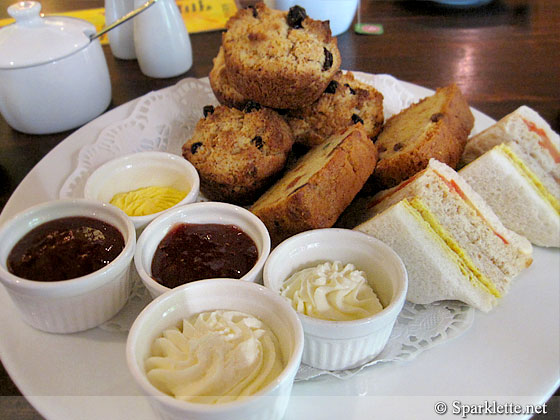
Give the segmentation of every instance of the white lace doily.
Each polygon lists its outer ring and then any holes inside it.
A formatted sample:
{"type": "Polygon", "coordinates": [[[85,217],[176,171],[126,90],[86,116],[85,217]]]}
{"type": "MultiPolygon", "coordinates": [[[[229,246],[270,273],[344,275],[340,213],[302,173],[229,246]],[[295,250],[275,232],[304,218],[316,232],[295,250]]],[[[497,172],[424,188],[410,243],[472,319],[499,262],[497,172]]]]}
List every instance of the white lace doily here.
{"type": "Polygon", "coordinates": [[[330,371],[317,369],[306,365],[301,365],[296,375],[295,381],[308,380],[323,375],[328,375],[343,379],[352,377],[367,367],[385,362],[408,361],[413,359],[426,350],[445,341],[456,337],[463,333],[471,326],[474,319],[474,309],[459,301],[449,301],[439,302],[428,305],[413,304],[407,301],[396,322],[393,330],[386,346],[380,354],[372,360],[357,368],[339,371],[330,371]]]}
{"type": "Polygon", "coordinates": [[[182,80],[172,87],[149,93],[140,98],[130,116],[107,127],[102,131],[94,143],[83,147],[79,153],[75,169],[65,181],[60,191],[59,198],[78,198],[83,197],[83,191],[86,181],[93,171],[103,164],[117,157],[143,151],[164,151],[175,154],[181,155],[181,148],[185,141],[191,136],[197,122],[203,115],[202,108],[206,105],[218,105],[217,101],[211,90],[208,80],[202,80],[187,78],[182,80]]]}
{"type": "MultiPolygon", "coordinates": [[[[197,122],[202,116],[202,106],[218,103],[212,92],[208,80],[187,78],[173,86],[159,91],[151,92],[140,98],[130,116],[105,128],[93,143],[82,148],[79,153],[75,169],[66,180],[60,191],[60,198],[82,198],[85,183],[90,174],[103,163],[120,156],[142,151],[158,150],[180,155],[182,145],[191,135],[197,122]]],[[[411,360],[425,350],[459,335],[471,326],[474,316],[473,309],[459,302],[446,302],[428,305],[415,305],[407,302],[397,321],[386,348],[373,360],[358,368],[335,372],[318,370],[302,364],[295,380],[305,380],[326,374],[342,378],[347,378],[354,375],[366,367],[382,362],[411,360]]],[[[355,78],[372,85],[384,95],[384,113],[387,118],[412,104],[419,98],[406,89],[401,82],[389,75],[374,75],[356,72],[355,78]]],[[[140,311],[151,301],[151,297],[141,282],[133,266],[132,269],[134,281],[131,295],[125,307],[112,319],[99,328],[117,332],[127,332],[140,311]]],[[[205,200],[203,196],[198,201],[205,200]]]]}

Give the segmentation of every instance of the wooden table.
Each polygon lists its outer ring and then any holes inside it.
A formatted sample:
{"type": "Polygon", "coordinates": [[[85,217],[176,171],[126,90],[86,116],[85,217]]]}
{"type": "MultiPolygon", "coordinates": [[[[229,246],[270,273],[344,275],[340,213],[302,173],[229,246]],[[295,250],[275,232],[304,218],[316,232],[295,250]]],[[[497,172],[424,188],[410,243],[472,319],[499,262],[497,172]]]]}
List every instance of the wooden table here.
{"type": "MultiPolygon", "coordinates": [[[[433,89],[453,82],[457,83],[472,106],[497,119],[523,104],[529,105],[542,115],[556,132],[560,130],[560,0],[497,0],[486,6],[470,9],[453,9],[422,1],[363,1],[360,10],[361,22],[382,23],[385,34],[367,36],[348,31],[337,38],[344,68],[373,73],[389,73],[400,79],[433,89]]],[[[171,85],[184,77],[203,77],[208,75],[221,40],[218,32],[191,35],[195,65],[185,75],[170,79],[151,79],[141,73],[136,61],[117,60],[112,56],[108,46],[104,48],[111,76],[113,92],[110,108],[118,106],[151,91],[171,85]]],[[[0,117],[0,210],[4,207],[11,194],[24,177],[43,156],[72,132],[43,136],[32,136],[15,132],[0,117]]],[[[42,418],[25,400],[2,368],[0,375],[0,411],[5,419],[37,419],[42,418]]],[[[42,0],[43,10],[50,13],[103,6],[100,0],[42,0]]],[[[558,418],[558,391],[548,404],[549,415],[541,418],[558,418]]],[[[3,2],[0,18],[8,17],[5,9],[9,2],[3,2]]]]}

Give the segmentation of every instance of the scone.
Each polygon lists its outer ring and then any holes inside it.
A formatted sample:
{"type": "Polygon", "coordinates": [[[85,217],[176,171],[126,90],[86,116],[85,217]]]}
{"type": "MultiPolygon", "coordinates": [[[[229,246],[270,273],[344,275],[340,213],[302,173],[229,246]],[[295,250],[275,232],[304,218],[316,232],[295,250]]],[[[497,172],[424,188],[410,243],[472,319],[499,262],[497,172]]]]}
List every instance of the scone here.
{"type": "Polygon", "coordinates": [[[218,54],[213,61],[213,67],[209,74],[209,81],[214,94],[220,103],[220,104],[241,109],[245,106],[248,101],[249,100],[239,92],[230,81],[227,72],[225,65],[223,48],[221,46],[218,54]]]}
{"type": "Polygon", "coordinates": [[[463,152],[469,134],[474,124],[474,118],[467,103],[457,85],[453,84],[446,87],[438,89],[435,94],[422,100],[388,119],[377,139],[376,143],[379,154],[379,160],[372,178],[373,183],[378,190],[392,187],[427,167],[430,158],[434,158],[455,169],[463,152]]]}
{"type": "Polygon", "coordinates": [[[371,86],[356,80],[351,72],[343,73],[339,70],[318,100],[309,106],[296,110],[289,110],[285,116],[294,134],[295,142],[309,146],[313,146],[321,143],[333,134],[354,124],[358,121],[362,122],[367,135],[372,139],[376,137],[381,129],[384,120],[383,111],[383,95],[371,86]]]}
{"type": "Polygon", "coordinates": [[[360,122],[345,131],[335,135],[303,156],[295,167],[289,171],[260,198],[249,209],[262,220],[268,229],[273,243],[277,244],[287,237],[310,229],[331,227],[361,188],[375,168],[377,157],[376,147],[368,137],[360,122]]]}
{"type": "Polygon", "coordinates": [[[226,23],[227,30],[222,37],[222,44],[224,51],[224,58],[229,80],[243,96],[265,106],[281,109],[300,108],[311,104],[322,94],[340,67],[341,61],[336,38],[332,37],[328,21],[322,22],[307,17],[305,10],[296,5],[287,12],[270,9],[260,2],[254,7],[240,10],[226,23]]]}
{"type": "Polygon", "coordinates": [[[201,191],[209,199],[240,204],[252,203],[275,179],[279,172],[283,170],[287,157],[293,143],[293,137],[287,123],[274,111],[251,102],[242,110],[220,106],[214,108],[210,106],[204,108],[205,117],[197,123],[193,136],[183,146],[182,155],[195,166],[199,173],[201,181],[201,191]]]}

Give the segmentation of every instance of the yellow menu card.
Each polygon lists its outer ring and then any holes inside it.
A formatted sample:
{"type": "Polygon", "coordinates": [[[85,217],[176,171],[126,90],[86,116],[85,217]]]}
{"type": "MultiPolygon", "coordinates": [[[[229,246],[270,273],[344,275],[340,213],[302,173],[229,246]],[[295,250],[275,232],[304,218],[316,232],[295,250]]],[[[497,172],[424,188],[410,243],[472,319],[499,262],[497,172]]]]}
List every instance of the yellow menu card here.
{"type": "MultiPolygon", "coordinates": [[[[235,14],[238,8],[235,0],[176,0],[177,5],[182,15],[189,33],[193,33],[211,31],[224,29],[228,19],[235,14]]],[[[105,19],[104,8],[90,9],[56,13],[56,15],[76,17],[90,22],[99,30],[105,26],[105,19]]],[[[0,27],[13,23],[14,19],[0,19],[0,27]]],[[[108,44],[107,33],[100,38],[102,44],[108,44]]]]}

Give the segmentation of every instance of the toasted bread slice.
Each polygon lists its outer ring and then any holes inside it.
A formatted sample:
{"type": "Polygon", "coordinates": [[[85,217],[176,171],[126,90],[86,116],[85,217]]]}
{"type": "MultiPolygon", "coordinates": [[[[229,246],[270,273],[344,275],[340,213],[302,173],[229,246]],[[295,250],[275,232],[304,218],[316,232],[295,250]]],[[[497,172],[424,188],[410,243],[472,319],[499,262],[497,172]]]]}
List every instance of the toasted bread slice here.
{"type": "Polygon", "coordinates": [[[259,199],[254,204],[250,210],[260,218],[268,228],[273,242],[277,243],[290,236],[309,229],[331,227],[362,187],[375,168],[377,157],[376,147],[368,137],[362,125],[358,123],[341,133],[335,135],[320,145],[312,149],[298,161],[295,167],[289,171],[259,199]]]}
{"type": "Polygon", "coordinates": [[[460,90],[456,85],[452,85],[438,89],[435,94],[422,100],[388,119],[377,139],[376,143],[379,153],[379,161],[371,181],[376,189],[386,189],[397,185],[404,180],[425,168],[431,158],[435,158],[453,168],[457,165],[462,154],[469,134],[474,124],[474,118],[467,103],[460,90]]]}

